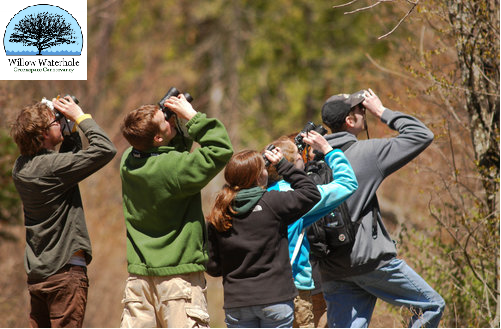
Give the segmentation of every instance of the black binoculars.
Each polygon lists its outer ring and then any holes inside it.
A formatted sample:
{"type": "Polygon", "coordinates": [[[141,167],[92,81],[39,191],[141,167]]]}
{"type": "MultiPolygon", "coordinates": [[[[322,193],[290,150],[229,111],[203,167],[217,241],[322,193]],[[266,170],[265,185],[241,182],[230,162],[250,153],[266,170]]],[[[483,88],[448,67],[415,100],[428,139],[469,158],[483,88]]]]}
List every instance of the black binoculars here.
{"type": "Polygon", "coordinates": [[[307,144],[303,141],[303,137],[300,135],[303,133],[307,133],[311,131],[315,131],[321,135],[325,135],[328,131],[321,125],[316,126],[313,122],[309,121],[310,122],[307,122],[303,129],[294,139],[296,145],[298,149],[299,154],[300,153],[305,149],[306,145],[307,144]]]}
{"type": "MultiPolygon", "coordinates": [[[[57,111],[54,107],[55,118],[58,122],[59,121],[64,118],[64,116],[61,112],[57,111]]],[[[79,100],[73,95],[70,95],[68,94],[63,97],[67,97],[67,96],[71,97],[76,104],[79,104],[79,100]]],[[[59,99],[60,98],[58,94],[57,99],[59,99]]]]}
{"type": "MultiPolygon", "coordinates": [[[[262,154],[262,155],[265,162],[265,166],[268,167],[271,163],[269,159],[265,156],[265,153],[262,154]]],[[[275,145],[271,144],[265,149],[270,151],[274,149],[275,149],[275,145]]]]}
{"type": "MultiPolygon", "coordinates": [[[[165,101],[171,97],[173,96],[176,97],[181,93],[174,87],[171,87],[165,95],[158,103],[161,109],[165,116],[166,121],[167,120],[175,113],[171,111],[171,110],[164,106],[165,101]]],[[[187,101],[191,103],[193,101],[193,97],[188,93],[183,93],[187,101]]]]}

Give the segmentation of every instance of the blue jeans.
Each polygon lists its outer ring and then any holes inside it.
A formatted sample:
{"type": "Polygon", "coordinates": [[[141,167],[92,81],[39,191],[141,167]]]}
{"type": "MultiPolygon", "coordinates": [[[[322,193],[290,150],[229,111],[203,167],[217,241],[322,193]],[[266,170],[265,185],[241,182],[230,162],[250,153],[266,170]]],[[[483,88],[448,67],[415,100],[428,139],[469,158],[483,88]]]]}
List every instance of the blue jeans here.
{"type": "Polygon", "coordinates": [[[292,328],[294,316],[294,305],[293,300],[284,302],[264,305],[262,305],[241,307],[225,309],[225,322],[228,328],[292,328]]]}
{"type": "Polygon", "coordinates": [[[394,305],[407,307],[414,313],[408,327],[438,327],[445,305],[443,298],[432,288],[411,268],[403,260],[395,259],[386,265],[369,273],[345,278],[341,280],[322,282],[322,287],[327,306],[327,314],[329,327],[361,328],[368,327],[376,302],[377,298],[394,305]]]}

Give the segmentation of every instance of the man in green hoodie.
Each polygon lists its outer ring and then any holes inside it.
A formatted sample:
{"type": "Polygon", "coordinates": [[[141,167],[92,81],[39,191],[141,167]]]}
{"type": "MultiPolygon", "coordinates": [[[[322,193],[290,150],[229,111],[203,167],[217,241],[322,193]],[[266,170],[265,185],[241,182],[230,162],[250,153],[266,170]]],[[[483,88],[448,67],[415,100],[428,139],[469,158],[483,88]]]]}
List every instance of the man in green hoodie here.
{"type": "Polygon", "coordinates": [[[216,119],[207,118],[205,114],[195,111],[183,94],[165,101],[164,106],[175,113],[169,117],[155,105],[145,105],[129,113],[124,120],[121,129],[124,136],[132,146],[123,155],[120,167],[127,237],[127,254],[129,278],[126,283],[121,327],[209,327],[209,320],[206,297],[205,264],[208,259],[206,248],[207,235],[201,203],[201,190],[226,165],[233,153],[229,137],[222,123],[216,119]],[[177,117],[187,120],[186,127],[189,138],[185,137],[176,126],[177,117]],[[190,152],[193,141],[201,145],[190,152]]]}

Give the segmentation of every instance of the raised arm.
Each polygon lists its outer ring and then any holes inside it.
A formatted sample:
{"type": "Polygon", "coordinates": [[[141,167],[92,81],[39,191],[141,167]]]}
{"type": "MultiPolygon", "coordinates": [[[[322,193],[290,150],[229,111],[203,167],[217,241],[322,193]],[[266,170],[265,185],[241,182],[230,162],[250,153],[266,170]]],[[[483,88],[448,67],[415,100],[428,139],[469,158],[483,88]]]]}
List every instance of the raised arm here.
{"type": "Polygon", "coordinates": [[[391,129],[400,132],[397,137],[386,139],[378,139],[370,140],[371,145],[367,145],[374,150],[376,157],[376,163],[383,175],[387,176],[399,169],[420,154],[433,140],[434,136],[431,130],[415,117],[399,112],[390,110],[384,107],[381,101],[370,88],[365,95],[365,99],[363,103],[368,112],[377,117],[391,129]]]}
{"type": "Polygon", "coordinates": [[[53,162],[51,166],[56,176],[60,177],[62,183],[68,185],[76,184],[101,168],[109,162],[115,155],[117,151],[110,139],[91,117],[89,114],[85,114],[82,110],[69,96],[67,99],[63,98],[54,101],[54,107],[63,113],[69,119],[75,122],[84,134],[87,139],[89,144],[87,148],[74,153],[60,153],[59,156],[53,158],[53,162]]]}
{"type": "Polygon", "coordinates": [[[312,208],[320,199],[320,194],[315,184],[307,175],[304,171],[296,168],[289,162],[283,158],[277,165],[277,172],[284,177],[284,179],[290,183],[293,190],[284,192],[278,191],[269,191],[268,193],[273,194],[274,200],[280,200],[272,205],[270,205],[274,212],[285,221],[285,223],[289,224],[300,218],[312,208]]]}

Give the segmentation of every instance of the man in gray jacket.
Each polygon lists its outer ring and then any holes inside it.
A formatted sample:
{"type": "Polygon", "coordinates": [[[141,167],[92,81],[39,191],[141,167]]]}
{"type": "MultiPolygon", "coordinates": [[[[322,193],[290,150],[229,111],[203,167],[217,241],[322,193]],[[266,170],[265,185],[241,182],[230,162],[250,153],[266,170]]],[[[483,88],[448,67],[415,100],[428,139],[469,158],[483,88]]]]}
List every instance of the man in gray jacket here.
{"type": "Polygon", "coordinates": [[[52,102],[45,101],[23,108],[11,128],[11,134],[21,153],[15,163],[12,174],[15,184],[23,203],[26,233],[25,267],[27,274],[31,308],[30,315],[30,327],[82,327],[87,300],[88,282],[86,267],[92,258],[90,241],[86,226],[78,183],[107,164],[115,156],[116,150],[109,138],[88,113],[84,114],[81,108],[69,96],[52,102]],[[77,126],[84,133],[90,144],[86,149],[82,151],[77,126]],[[63,138],[61,130],[61,123],[69,129],[74,128],[73,133],[63,138]],[[56,118],[54,108],[58,110],[64,117],[56,118]],[[56,147],[62,143],[60,150],[56,153],[56,147]]]}
{"type": "Polygon", "coordinates": [[[330,327],[368,327],[377,298],[392,304],[409,308],[414,313],[408,326],[417,327],[438,327],[445,305],[444,299],[401,259],[397,259],[395,245],[382,221],[376,197],[376,191],[384,179],[419,155],[433,141],[434,135],[426,126],[414,117],[385,108],[376,94],[369,88],[350,95],[344,94],[330,97],[322,107],[322,120],[333,132],[325,137],[333,148],[339,148],[348,143],[352,143],[345,153],[352,166],[359,184],[359,189],[346,201],[352,222],[361,219],[353,246],[340,248],[319,262],[322,279],[322,287],[327,306],[328,323],[330,327]],[[398,131],[399,135],[393,138],[358,140],[356,136],[367,129],[365,117],[366,111],[377,117],[391,129],[398,131]]]}

